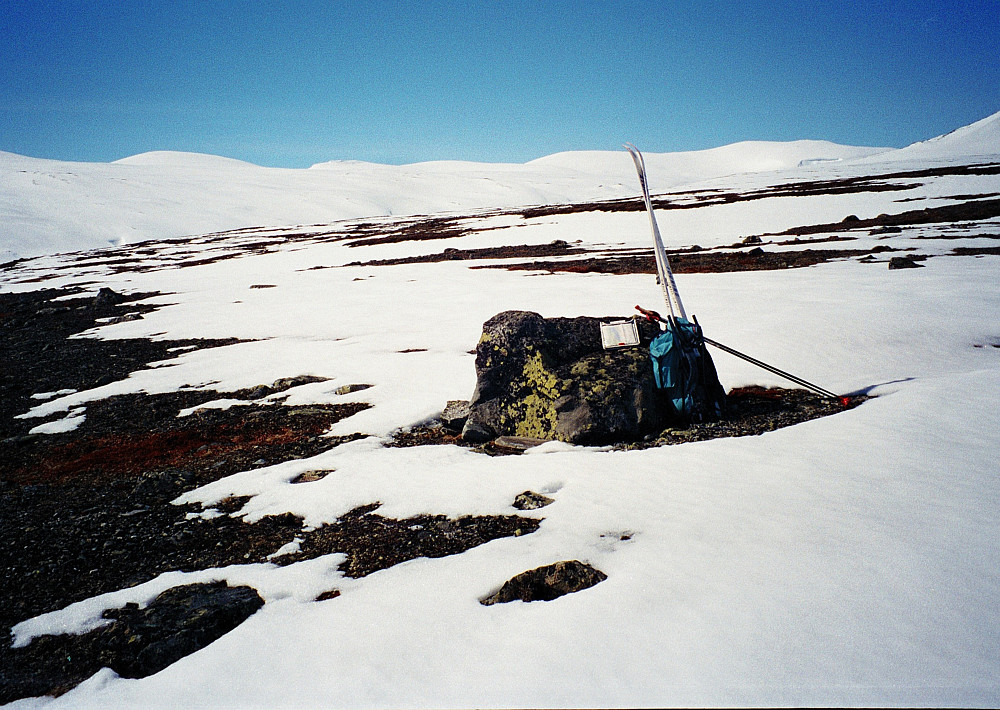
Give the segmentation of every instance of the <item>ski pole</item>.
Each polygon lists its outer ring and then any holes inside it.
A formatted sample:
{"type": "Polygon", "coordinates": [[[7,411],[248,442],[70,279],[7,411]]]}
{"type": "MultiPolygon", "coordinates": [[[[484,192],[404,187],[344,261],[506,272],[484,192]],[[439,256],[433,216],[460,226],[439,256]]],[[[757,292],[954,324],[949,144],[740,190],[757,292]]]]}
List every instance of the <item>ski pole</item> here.
{"type": "MultiPolygon", "coordinates": [[[[734,349],[730,347],[706,337],[702,333],[702,338],[706,343],[768,371],[825,397],[837,400],[845,406],[850,402],[848,397],[838,395],[805,380],[734,349]]],[[[654,311],[636,306],[634,307],[648,319],[667,323],[668,321],[654,311]]]]}
{"type": "Polygon", "coordinates": [[[786,372],[718,342],[703,336],[703,340],[707,343],[723,351],[740,358],[748,362],[780,376],[825,397],[839,400],[843,403],[844,398],[794,375],[786,372]]]}

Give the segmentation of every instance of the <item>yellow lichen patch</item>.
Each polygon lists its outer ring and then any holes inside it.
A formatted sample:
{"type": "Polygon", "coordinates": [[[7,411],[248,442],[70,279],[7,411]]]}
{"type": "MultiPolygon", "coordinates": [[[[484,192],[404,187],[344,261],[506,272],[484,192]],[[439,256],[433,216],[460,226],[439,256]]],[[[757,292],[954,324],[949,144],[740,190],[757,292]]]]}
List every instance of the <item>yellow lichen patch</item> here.
{"type": "Polygon", "coordinates": [[[557,418],[555,402],[561,395],[561,391],[559,378],[545,367],[541,353],[535,351],[526,361],[523,368],[523,383],[528,393],[522,400],[517,412],[509,411],[511,420],[515,421],[515,435],[543,439],[553,439],[557,418]]]}
{"type": "Polygon", "coordinates": [[[536,351],[525,362],[523,372],[526,383],[542,394],[553,399],[559,396],[558,386],[559,378],[545,367],[541,353],[536,351]]]}
{"type": "Polygon", "coordinates": [[[515,427],[515,435],[541,439],[553,439],[556,422],[556,412],[552,401],[541,397],[533,392],[523,399],[524,413],[518,420],[515,427]]]}

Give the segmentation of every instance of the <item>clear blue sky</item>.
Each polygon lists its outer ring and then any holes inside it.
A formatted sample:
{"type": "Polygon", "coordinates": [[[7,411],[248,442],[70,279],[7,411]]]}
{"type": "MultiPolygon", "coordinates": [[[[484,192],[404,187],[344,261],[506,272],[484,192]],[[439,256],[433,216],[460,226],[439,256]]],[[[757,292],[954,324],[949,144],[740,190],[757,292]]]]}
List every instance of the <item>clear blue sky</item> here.
{"type": "Polygon", "coordinates": [[[63,160],[107,161],[150,150],[180,150],[213,153],[273,166],[302,167],[332,158],[396,163],[441,159],[521,162],[562,150],[615,149],[628,140],[648,151],[695,150],[746,140],[824,139],[849,144],[898,147],[948,131],[1000,110],[1000,0],[804,0],[745,2],[598,2],[594,0],[501,2],[310,1],[6,0],[0,16],[0,150],[63,160]]]}

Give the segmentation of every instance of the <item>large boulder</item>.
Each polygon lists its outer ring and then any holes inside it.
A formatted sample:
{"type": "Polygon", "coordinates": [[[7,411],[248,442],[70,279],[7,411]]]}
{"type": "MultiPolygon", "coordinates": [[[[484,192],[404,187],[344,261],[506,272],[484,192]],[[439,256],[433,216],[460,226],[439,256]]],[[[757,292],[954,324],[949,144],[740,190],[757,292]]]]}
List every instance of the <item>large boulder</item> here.
{"type": "Polygon", "coordinates": [[[477,383],[462,437],[471,442],[487,441],[499,436],[516,436],[583,444],[600,444],[639,439],[662,429],[663,411],[656,389],[647,343],[659,332],[655,326],[639,319],[641,346],[612,350],[602,349],[599,323],[619,319],[587,317],[546,319],[534,312],[506,311],[486,321],[476,352],[477,383]]]}

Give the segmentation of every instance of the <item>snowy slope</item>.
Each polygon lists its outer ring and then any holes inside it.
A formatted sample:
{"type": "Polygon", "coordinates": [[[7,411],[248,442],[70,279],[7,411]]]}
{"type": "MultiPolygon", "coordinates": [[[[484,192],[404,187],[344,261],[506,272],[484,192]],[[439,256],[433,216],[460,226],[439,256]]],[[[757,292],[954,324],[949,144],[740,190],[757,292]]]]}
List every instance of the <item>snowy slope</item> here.
{"type": "MultiPolygon", "coordinates": [[[[524,164],[487,164],[446,161],[397,166],[337,160],[302,170],[267,168],[217,156],[161,151],[134,156],[108,164],[59,162],[0,152],[0,260],[247,227],[324,223],[370,216],[418,214],[616,198],[636,194],[630,162],[619,152],[564,153],[524,164]]],[[[743,143],[703,152],[649,155],[647,161],[658,176],[654,189],[741,172],[795,167],[800,161],[818,158],[850,158],[879,151],[815,141],[789,143],[743,143]]]]}
{"type": "MultiPolygon", "coordinates": [[[[881,155],[891,149],[844,146],[825,141],[800,140],[789,142],[746,141],[708,150],[649,154],[644,155],[651,177],[657,176],[653,189],[665,189],[738,173],[752,173],[793,169],[804,163],[848,160],[864,157],[881,155]]],[[[629,170],[631,163],[622,160],[621,152],[599,151],[576,151],[556,154],[532,161],[527,165],[551,167],[555,170],[583,170],[589,173],[612,176],[614,180],[629,184],[635,179],[629,170]]]]}
{"type": "MultiPolygon", "coordinates": [[[[1000,621],[995,610],[1000,591],[1000,408],[1000,256],[946,256],[955,245],[996,244],[997,221],[919,225],[894,235],[854,234],[856,242],[930,254],[924,268],[889,272],[884,261],[849,259],[784,271],[677,275],[678,287],[709,335],[839,392],[867,392],[877,397],[850,411],[762,435],[627,452],[548,444],[524,456],[493,458],[450,446],[385,448],[386,435],[439,413],[446,400],[468,398],[474,385],[472,348],[486,319],[502,309],[531,309],[548,316],[628,313],[635,302],[655,306],[660,293],[652,277],[471,269],[469,262],[345,267],[352,262],[506,244],[542,244],[558,238],[590,248],[648,246],[648,224],[642,212],[591,212],[530,218],[486,214],[462,221],[469,231],[450,239],[350,247],[343,241],[281,241],[294,227],[162,247],[131,271],[49,255],[0,271],[0,289],[12,291],[61,286],[170,293],[152,300],[164,307],[139,319],[101,326],[93,337],[238,337],[256,341],[191,353],[113,384],[40,402],[34,414],[74,413],[91,400],[122,392],[166,392],[199,382],[230,390],[306,373],[332,378],[294,393],[288,403],[339,402],[338,385],[361,382],[375,385],[354,395],[374,406],[335,425],[334,434],[364,431],[373,435],[307,459],[241,472],[184,496],[209,505],[229,495],[253,496],[241,512],[250,519],[291,510],[315,526],[378,499],[385,515],[511,513],[513,496],[529,488],[554,498],[538,531],[439,559],[418,559],[354,580],[340,575],[338,555],[280,568],[267,564],[171,574],[19,624],[18,641],[40,633],[89,629],[105,608],[147,601],[168,586],[213,578],[254,585],[267,604],[224,638],[147,679],[125,680],[106,669],[62,697],[26,700],[22,707],[536,707],[757,705],[994,706],[1000,703],[1000,621]],[[609,574],[601,585],[553,601],[482,606],[477,602],[517,572],[564,559],[583,559],[609,574]],[[172,256],[184,250],[238,251],[241,240],[274,240],[271,250],[177,269],[172,256]],[[291,485],[296,474],[313,469],[333,470],[319,482],[291,485]],[[342,596],[319,604],[311,599],[333,585],[342,596]]],[[[658,213],[668,246],[729,244],[740,235],[956,203],[956,196],[1000,193],[1000,175],[958,175],[899,180],[901,190],[782,196],[658,213]]],[[[697,178],[715,189],[759,190],[780,179],[883,172],[897,154],[912,169],[945,161],[986,162],[989,156],[940,152],[922,162],[896,150],[868,164],[846,161],[797,167],[798,161],[838,155],[810,147],[785,153],[778,172],[736,173],[723,157],[697,178]]],[[[399,178],[389,199],[403,199],[412,186],[484,169],[469,165],[379,166],[340,163],[300,173],[334,173],[341,184],[399,178]]],[[[575,164],[582,181],[606,168],[604,154],[562,155],[493,170],[542,180],[575,164]]],[[[784,383],[744,363],[716,355],[724,385],[784,383]]],[[[268,170],[206,160],[216,175],[269,175],[268,170]]],[[[646,161],[654,187],[671,181],[654,166],[688,158],[650,155],[646,161]]],[[[161,175],[175,156],[149,157],[161,175]]],[[[181,159],[177,175],[207,175],[181,159]]]]}
{"type": "Polygon", "coordinates": [[[995,157],[1000,155],[1000,111],[983,119],[940,136],[916,143],[894,152],[893,158],[898,160],[923,159],[951,159],[969,156],[995,157]]]}

